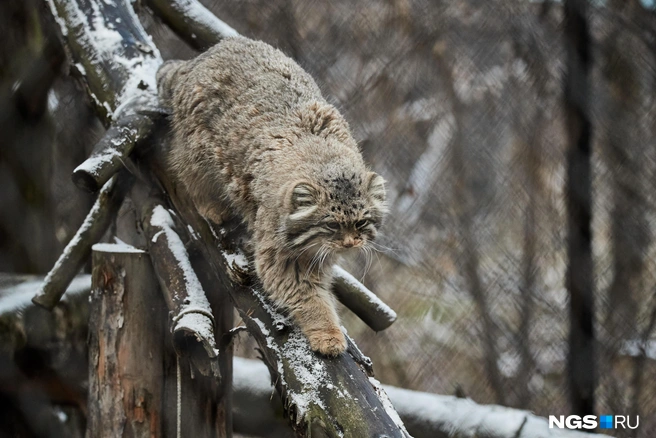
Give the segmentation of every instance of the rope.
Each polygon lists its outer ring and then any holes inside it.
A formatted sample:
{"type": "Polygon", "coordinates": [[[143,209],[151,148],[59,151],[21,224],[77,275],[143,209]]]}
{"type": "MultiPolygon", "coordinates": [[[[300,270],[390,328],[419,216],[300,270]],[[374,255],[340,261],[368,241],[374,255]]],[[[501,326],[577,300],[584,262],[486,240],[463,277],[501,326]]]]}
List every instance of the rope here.
{"type": "Polygon", "coordinates": [[[181,438],[181,413],[182,407],[181,394],[182,390],[181,385],[181,375],[179,355],[178,357],[176,354],[177,385],[177,432],[176,437],[181,438]]]}

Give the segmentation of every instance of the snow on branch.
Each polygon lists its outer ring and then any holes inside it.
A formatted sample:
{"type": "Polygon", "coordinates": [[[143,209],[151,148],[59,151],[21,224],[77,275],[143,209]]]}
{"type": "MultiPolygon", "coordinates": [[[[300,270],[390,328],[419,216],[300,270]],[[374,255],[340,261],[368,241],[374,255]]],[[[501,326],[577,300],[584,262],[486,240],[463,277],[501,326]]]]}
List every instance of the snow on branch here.
{"type": "Polygon", "coordinates": [[[95,202],[80,228],[66,246],[59,258],[44,280],[37,293],[32,300],[36,304],[51,310],[60,300],[72,280],[89,258],[92,245],[100,240],[117,213],[131,180],[129,175],[121,174],[113,177],[102,187],[95,202]]]}
{"type": "Polygon", "coordinates": [[[141,221],[154,269],[172,318],[171,327],[175,348],[179,355],[189,356],[191,361],[202,374],[220,377],[218,359],[219,351],[216,347],[213,313],[202,286],[190,262],[187,251],[180,237],[174,229],[175,225],[170,211],[166,209],[153,197],[144,199],[133,189],[131,197],[141,211],[141,221]]]}
{"type": "Polygon", "coordinates": [[[156,89],[155,74],[162,60],[159,52],[139,21],[129,1],[125,0],[106,1],[92,0],[47,0],[51,11],[59,27],[70,57],[71,65],[83,81],[101,119],[107,124],[116,118],[122,111],[123,106],[136,100],[156,102],[156,89]]]}
{"type": "MultiPolygon", "coordinates": [[[[44,276],[36,276],[0,273],[0,318],[22,312],[33,305],[32,299],[35,292],[43,285],[44,276]]],[[[65,290],[62,301],[68,298],[73,299],[79,295],[88,293],[91,287],[91,276],[87,274],[79,275],[72,280],[65,290]]],[[[82,300],[87,299],[83,297],[82,300]]]]}
{"type": "Polygon", "coordinates": [[[240,35],[232,28],[213,14],[197,0],[146,0],[149,6],[172,30],[193,47],[199,50],[207,49],[217,43],[224,38],[240,35]]]}
{"type": "Polygon", "coordinates": [[[387,328],[396,320],[397,316],[395,312],[372,292],[359,282],[349,273],[339,266],[335,265],[333,268],[334,278],[333,291],[340,302],[348,308],[354,313],[374,331],[381,331],[387,328]]]}
{"type": "Polygon", "coordinates": [[[92,192],[96,192],[117,172],[124,167],[126,162],[136,143],[140,141],[152,132],[154,121],[150,114],[128,114],[119,118],[108,130],[94,148],[89,158],[82,163],[74,170],[72,178],[77,187],[92,192]]]}

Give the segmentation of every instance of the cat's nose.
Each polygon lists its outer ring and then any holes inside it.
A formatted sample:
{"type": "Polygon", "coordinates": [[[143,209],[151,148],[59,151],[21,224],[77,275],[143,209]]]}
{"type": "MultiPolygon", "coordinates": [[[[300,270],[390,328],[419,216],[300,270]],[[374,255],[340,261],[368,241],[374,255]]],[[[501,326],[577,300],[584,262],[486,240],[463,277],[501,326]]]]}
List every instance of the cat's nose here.
{"type": "Polygon", "coordinates": [[[343,246],[346,248],[350,248],[354,246],[355,244],[355,239],[351,236],[346,236],[343,241],[343,246]]]}

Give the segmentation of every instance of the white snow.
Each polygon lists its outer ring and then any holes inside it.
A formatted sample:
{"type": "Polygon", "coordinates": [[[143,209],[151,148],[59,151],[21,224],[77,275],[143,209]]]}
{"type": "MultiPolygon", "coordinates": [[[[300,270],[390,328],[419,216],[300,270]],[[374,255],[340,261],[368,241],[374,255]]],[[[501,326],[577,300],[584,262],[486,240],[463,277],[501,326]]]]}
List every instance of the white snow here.
{"type": "MultiPolygon", "coordinates": [[[[42,280],[30,280],[17,285],[4,288],[0,294],[0,316],[8,313],[19,312],[33,303],[31,301],[34,296],[36,291],[42,286],[42,280]]],[[[91,288],[91,275],[84,274],[77,277],[73,280],[67,289],[62,299],[89,292],[91,288]]]]}
{"type": "Polygon", "coordinates": [[[333,385],[325,369],[325,365],[317,358],[311,350],[307,339],[296,326],[289,334],[285,348],[281,350],[270,336],[270,332],[263,322],[257,318],[250,318],[257,324],[267,341],[267,346],[277,354],[277,371],[282,385],[286,387],[288,396],[293,404],[297,407],[297,420],[302,421],[310,406],[314,404],[323,408],[324,406],[318,391],[318,387],[333,385]],[[300,391],[290,388],[284,378],[284,370],[285,366],[293,368],[298,379],[302,386],[300,391]]]}
{"type": "MultiPolygon", "coordinates": [[[[110,162],[115,158],[121,158],[123,154],[113,147],[108,147],[91,156],[77,167],[74,172],[82,170],[94,174],[106,163],[110,162]]],[[[134,129],[123,131],[121,138],[116,138],[112,140],[112,145],[118,147],[125,141],[134,141],[138,132],[134,129]]]]}
{"type": "MultiPolygon", "coordinates": [[[[105,21],[102,4],[95,2],[91,2],[93,12],[89,20],[75,1],[48,0],[52,12],[64,35],[68,35],[69,30],[75,34],[76,40],[93,58],[88,60],[87,68],[91,68],[99,72],[106,68],[107,64],[120,64],[130,75],[113,102],[101,101],[93,92],[89,93],[98,106],[105,107],[110,118],[115,119],[129,102],[135,99],[143,99],[155,105],[157,101],[155,74],[162,61],[161,57],[154,44],[144,45],[144,53],[129,59],[123,53],[123,46],[127,42],[113,24],[105,21]],[[57,6],[62,10],[62,15],[58,13],[57,6]],[[67,16],[68,23],[62,16],[67,16]]],[[[131,6],[126,4],[128,13],[132,16],[131,21],[136,28],[136,32],[148,42],[152,43],[150,36],[146,33],[131,6]]],[[[90,74],[84,66],[77,61],[75,66],[83,76],[90,74]]]]}
{"type": "Polygon", "coordinates": [[[296,326],[293,331],[289,334],[285,347],[282,351],[283,360],[287,362],[289,366],[295,370],[295,375],[304,388],[299,392],[288,389],[291,398],[297,406],[299,414],[299,418],[302,418],[309,409],[310,405],[315,404],[321,408],[325,408],[318,389],[332,383],[325,369],[325,364],[317,358],[311,350],[306,337],[305,337],[296,326]]]}
{"type": "Polygon", "coordinates": [[[333,269],[334,276],[340,278],[350,286],[356,289],[366,297],[371,304],[378,308],[380,312],[385,313],[390,319],[394,320],[397,316],[396,312],[381,300],[373,293],[365,287],[349,273],[339,266],[334,264],[333,269]]]}
{"type": "Polygon", "coordinates": [[[399,428],[404,433],[409,436],[407,431],[403,422],[396,411],[382,385],[378,380],[373,377],[369,377],[369,380],[377,394],[382,403],[385,410],[388,415],[392,420],[399,428]]]}
{"type": "Polygon", "coordinates": [[[200,240],[200,236],[198,234],[191,225],[187,225],[188,230],[190,233],[191,237],[195,240],[200,240]]]}
{"type": "Polygon", "coordinates": [[[235,30],[217,17],[197,0],[174,0],[175,8],[180,11],[193,22],[200,23],[203,27],[212,29],[223,37],[235,37],[240,35],[235,30]]]}
{"type": "Polygon", "coordinates": [[[55,4],[53,0],[47,0],[47,2],[50,8],[52,15],[59,26],[62,34],[65,38],[68,34],[68,31],[65,20],[62,19],[59,15],[56,8],[55,4]]]}
{"type": "Polygon", "coordinates": [[[58,420],[62,423],[66,423],[68,420],[68,415],[60,408],[56,406],[53,409],[54,413],[58,420]]]}
{"type": "Polygon", "coordinates": [[[633,357],[638,357],[643,355],[643,350],[646,357],[652,360],[656,360],[656,340],[650,340],[646,341],[638,340],[629,340],[623,342],[620,349],[620,354],[621,354],[633,357]]]}
{"type": "Polygon", "coordinates": [[[235,253],[229,253],[223,250],[222,254],[226,261],[228,266],[232,267],[236,267],[244,271],[248,270],[249,266],[248,261],[245,255],[239,250],[235,253]]]}
{"type": "Polygon", "coordinates": [[[98,243],[93,245],[92,248],[93,251],[105,252],[114,253],[138,253],[142,254],[146,252],[124,242],[119,243],[98,243]]]}
{"type": "Polygon", "coordinates": [[[55,88],[51,88],[47,96],[47,103],[48,109],[50,113],[54,113],[59,107],[59,99],[55,90],[55,88]]]}
{"type": "Polygon", "coordinates": [[[265,392],[274,392],[268,370],[265,364],[258,360],[246,359],[235,356],[233,358],[234,381],[233,383],[235,391],[246,390],[254,394],[265,392]]]}

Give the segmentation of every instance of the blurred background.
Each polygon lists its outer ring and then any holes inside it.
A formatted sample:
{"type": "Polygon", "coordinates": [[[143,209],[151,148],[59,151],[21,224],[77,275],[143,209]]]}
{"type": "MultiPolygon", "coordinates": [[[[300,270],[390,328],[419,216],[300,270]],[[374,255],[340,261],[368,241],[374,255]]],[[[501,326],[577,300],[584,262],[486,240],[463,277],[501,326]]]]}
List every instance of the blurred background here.
{"type": "MultiPolygon", "coordinates": [[[[377,378],[387,384],[434,393],[466,396],[481,404],[498,404],[530,410],[541,416],[570,414],[566,361],[570,325],[565,275],[567,267],[566,162],[567,141],[562,80],[566,62],[561,2],[517,0],[374,0],[348,1],[265,0],[231,1],[203,0],[204,4],[241,34],[270,43],[292,57],[314,77],[328,99],[345,114],[369,164],[386,178],[390,211],[377,255],[367,270],[364,260],[350,260],[346,267],[399,313],[397,322],[384,332],[374,333],[346,309],[342,313],[345,328],[373,362],[377,378]]],[[[592,3],[589,16],[592,55],[590,114],[592,125],[592,240],[598,380],[596,388],[597,414],[641,415],[638,431],[613,430],[615,436],[656,437],[656,240],[653,235],[656,211],[656,14],[648,2],[616,0],[592,3]]],[[[87,213],[93,199],[70,183],[71,171],[82,162],[105,129],[96,119],[82,87],[70,75],[43,2],[36,0],[2,0],[0,8],[0,272],[46,274],[87,213]]],[[[140,5],[140,17],[165,59],[187,59],[197,55],[140,5]]],[[[236,344],[238,356],[255,357],[254,342],[242,334],[236,344]]]]}

